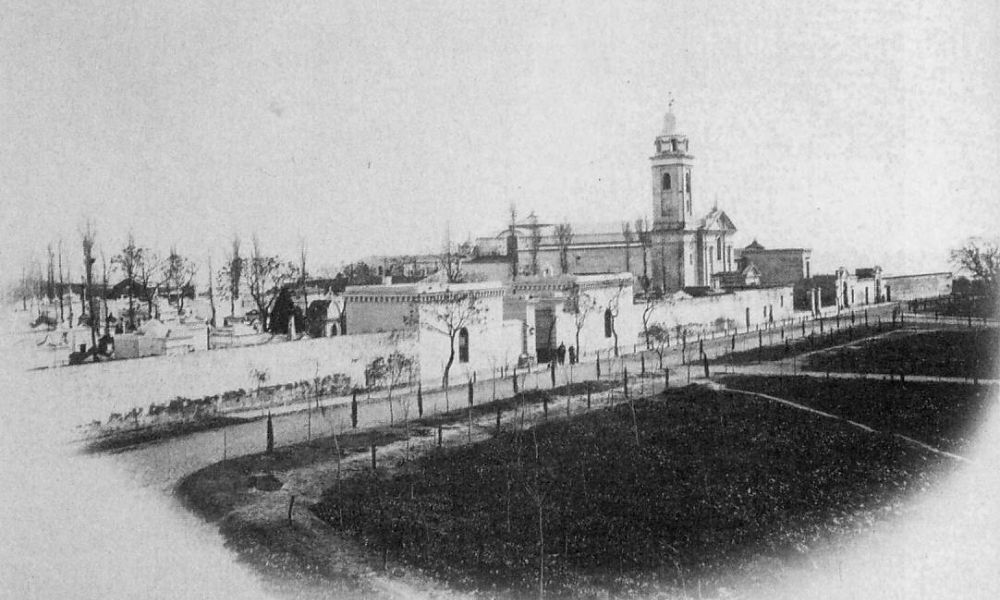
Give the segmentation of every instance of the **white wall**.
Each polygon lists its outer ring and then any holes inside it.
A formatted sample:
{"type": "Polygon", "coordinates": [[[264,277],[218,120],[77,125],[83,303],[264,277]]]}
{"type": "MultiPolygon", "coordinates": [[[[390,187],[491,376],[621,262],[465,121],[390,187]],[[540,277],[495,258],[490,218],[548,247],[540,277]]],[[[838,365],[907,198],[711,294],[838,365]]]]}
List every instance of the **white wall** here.
{"type": "MultiPolygon", "coordinates": [[[[455,359],[449,373],[449,379],[452,384],[465,380],[475,371],[483,375],[490,373],[494,367],[516,364],[520,353],[522,330],[520,320],[503,320],[503,299],[500,295],[476,299],[481,318],[467,327],[469,334],[469,363],[459,362],[459,341],[457,335],[455,341],[455,359]]],[[[440,306],[432,304],[420,304],[419,359],[421,367],[421,379],[428,382],[440,382],[450,353],[449,338],[441,329],[438,317],[440,306]]]]}
{"type": "MultiPolygon", "coordinates": [[[[750,328],[766,325],[770,320],[771,312],[775,322],[793,317],[792,299],[793,291],[791,286],[784,287],[741,290],[724,294],[664,301],[655,308],[649,320],[649,325],[658,324],[673,329],[680,325],[694,332],[708,332],[714,329],[719,318],[732,321],[740,330],[745,330],[747,325],[746,318],[749,308],[750,328]]],[[[635,305],[634,317],[638,322],[636,340],[642,336],[642,313],[644,305],[640,303],[635,305]]]]}
{"type": "MultiPolygon", "coordinates": [[[[268,384],[283,384],[335,373],[344,373],[360,386],[364,384],[364,367],[376,357],[389,354],[388,334],[369,334],[266,344],[264,345],[117,361],[44,370],[32,374],[39,385],[52,386],[66,397],[66,411],[78,411],[78,421],[105,419],[112,412],[124,412],[136,406],[146,408],[151,403],[161,403],[179,396],[195,398],[241,388],[251,389],[253,385],[250,377],[251,369],[263,369],[269,372],[268,384]]],[[[405,341],[400,345],[403,351],[412,355],[414,347],[405,341]]]]}

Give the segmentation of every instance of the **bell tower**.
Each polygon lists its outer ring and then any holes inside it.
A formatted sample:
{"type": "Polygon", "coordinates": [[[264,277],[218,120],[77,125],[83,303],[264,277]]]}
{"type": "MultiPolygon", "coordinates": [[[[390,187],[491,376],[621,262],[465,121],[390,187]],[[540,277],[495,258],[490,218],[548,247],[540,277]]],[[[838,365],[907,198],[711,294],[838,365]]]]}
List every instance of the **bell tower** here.
{"type": "Polygon", "coordinates": [[[693,224],[693,212],[691,186],[691,173],[694,157],[688,153],[688,137],[677,132],[676,119],[672,112],[672,99],[669,108],[664,118],[664,128],[655,141],[655,155],[651,157],[654,227],[661,230],[683,230],[693,224]]]}
{"type": "Polygon", "coordinates": [[[664,118],[662,132],[655,138],[655,154],[651,157],[652,193],[652,236],[653,284],[665,292],[706,285],[700,278],[702,257],[699,228],[700,224],[694,217],[692,190],[692,169],[694,158],[689,152],[688,137],[678,132],[671,99],[669,108],[664,118]]]}

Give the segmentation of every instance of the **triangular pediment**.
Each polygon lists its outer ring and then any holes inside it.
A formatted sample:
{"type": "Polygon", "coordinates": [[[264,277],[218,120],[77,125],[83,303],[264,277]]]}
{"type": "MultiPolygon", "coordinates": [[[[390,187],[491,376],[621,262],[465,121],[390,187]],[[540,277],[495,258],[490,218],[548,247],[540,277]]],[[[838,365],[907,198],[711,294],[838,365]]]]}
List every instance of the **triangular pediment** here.
{"type": "Polygon", "coordinates": [[[701,229],[708,231],[723,231],[731,233],[737,230],[733,222],[724,211],[717,209],[713,209],[703,220],[701,229]]]}

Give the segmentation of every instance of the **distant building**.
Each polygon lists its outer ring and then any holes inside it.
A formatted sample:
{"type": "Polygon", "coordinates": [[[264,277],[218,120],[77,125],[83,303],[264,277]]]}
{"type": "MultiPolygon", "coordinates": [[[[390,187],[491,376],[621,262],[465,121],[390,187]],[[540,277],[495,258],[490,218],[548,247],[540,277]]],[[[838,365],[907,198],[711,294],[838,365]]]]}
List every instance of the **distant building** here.
{"type": "Polygon", "coordinates": [[[466,270],[496,275],[500,274],[497,257],[505,257],[508,265],[505,277],[511,279],[515,256],[518,275],[554,276],[564,274],[590,274],[630,272],[643,290],[651,289],[667,293],[687,288],[709,288],[721,281],[733,278],[715,278],[716,273],[729,273],[737,271],[732,240],[737,228],[727,214],[716,206],[702,216],[697,216],[693,180],[694,155],[689,154],[689,138],[678,131],[674,115],[669,111],[665,116],[663,130],[654,140],[655,154],[651,157],[652,195],[651,219],[642,219],[635,223],[611,225],[591,225],[571,224],[573,235],[568,245],[560,242],[555,224],[539,222],[533,214],[496,235],[477,239],[472,259],[465,265],[466,270]]]}

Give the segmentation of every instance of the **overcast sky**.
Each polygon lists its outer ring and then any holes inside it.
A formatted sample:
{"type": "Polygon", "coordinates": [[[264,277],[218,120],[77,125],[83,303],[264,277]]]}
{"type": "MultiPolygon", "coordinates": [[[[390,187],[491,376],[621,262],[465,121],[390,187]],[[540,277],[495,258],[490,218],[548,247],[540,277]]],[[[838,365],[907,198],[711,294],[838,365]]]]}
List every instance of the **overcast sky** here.
{"type": "Polygon", "coordinates": [[[313,263],[337,263],[369,254],[427,251],[438,247],[447,221],[455,238],[492,233],[502,227],[510,202],[547,220],[611,221],[651,214],[649,159],[671,93],[680,129],[691,137],[696,201],[705,212],[717,201],[737,224],[743,244],[756,237],[767,247],[811,246],[816,270],[877,264],[894,273],[946,268],[948,249],[969,235],[995,232],[1000,221],[998,7],[996,2],[940,3],[682,2],[599,3],[365,2],[78,2],[29,0],[4,9],[0,25],[0,261],[8,281],[25,259],[61,237],[76,253],[79,225],[89,216],[96,221],[99,244],[109,256],[119,249],[129,228],[143,245],[221,258],[230,236],[258,233],[267,251],[293,256],[304,239],[313,263]]]}

